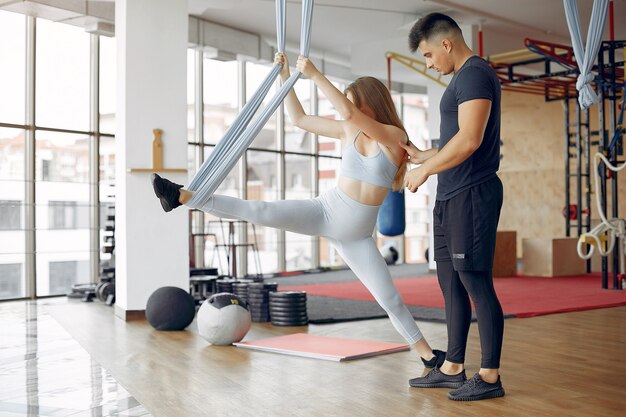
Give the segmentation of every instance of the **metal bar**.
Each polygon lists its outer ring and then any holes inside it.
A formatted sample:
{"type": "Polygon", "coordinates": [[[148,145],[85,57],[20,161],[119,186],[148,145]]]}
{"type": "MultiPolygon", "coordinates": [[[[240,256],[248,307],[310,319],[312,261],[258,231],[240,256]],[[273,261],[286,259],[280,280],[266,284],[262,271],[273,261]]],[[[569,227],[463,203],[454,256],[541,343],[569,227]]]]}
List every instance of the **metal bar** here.
{"type": "MultiPolygon", "coordinates": [[[[599,112],[598,119],[599,145],[598,151],[603,154],[606,154],[607,142],[605,127],[605,111],[604,107],[605,103],[605,96],[604,87],[600,86],[598,89],[599,103],[598,108],[599,112]]],[[[594,190],[601,195],[601,209],[603,213],[607,213],[607,197],[606,193],[607,189],[606,185],[606,169],[603,162],[601,161],[598,167],[600,176],[600,190],[594,190]]],[[[602,272],[602,276],[601,280],[603,289],[608,289],[608,262],[607,257],[601,257],[602,272]]],[[[602,48],[601,49],[598,56],[598,65],[602,66],[604,62],[604,56],[602,48]]]]}
{"type": "MultiPolygon", "coordinates": [[[[203,89],[204,81],[203,70],[204,54],[202,50],[196,50],[194,53],[194,63],[195,71],[194,76],[195,84],[194,125],[195,141],[199,144],[195,146],[195,169],[197,173],[204,161],[205,150],[204,141],[204,102],[203,89]]],[[[194,268],[203,268],[205,265],[205,252],[206,242],[204,237],[197,239],[192,237],[192,247],[189,249],[193,251],[194,268]]],[[[192,211],[192,223],[190,228],[190,232],[193,236],[194,232],[199,233],[205,233],[205,215],[201,210],[192,211]]]]}
{"type": "Polygon", "coordinates": [[[90,276],[89,281],[93,283],[98,281],[100,273],[100,212],[99,179],[100,163],[99,152],[100,146],[99,127],[100,123],[99,106],[99,86],[100,74],[99,70],[100,56],[100,40],[99,35],[92,34],[90,37],[90,105],[90,130],[96,133],[90,138],[89,145],[90,172],[89,170],[90,184],[89,202],[90,210],[90,276]]]}
{"type": "MultiPolygon", "coordinates": [[[[279,192],[279,200],[285,200],[286,192],[285,188],[286,182],[286,160],[284,151],[285,147],[284,139],[284,118],[280,118],[280,126],[278,118],[276,123],[277,127],[277,132],[280,131],[280,133],[277,137],[277,149],[281,152],[277,154],[278,163],[277,170],[277,184],[279,192]]],[[[278,254],[278,258],[277,269],[280,271],[286,271],[286,231],[279,229],[277,230],[278,238],[277,246],[278,254]]],[[[282,102],[279,107],[278,114],[284,114],[284,105],[282,102]]]]}
{"type": "Polygon", "coordinates": [[[427,68],[425,62],[403,55],[393,52],[386,52],[385,57],[393,59],[405,66],[419,73],[435,82],[444,87],[447,87],[447,83],[441,80],[442,75],[440,73],[438,77],[432,76],[426,72],[427,68]]]}
{"type": "Polygon", "coordinates": [[[582,166],[581,162],[581,110],[579,105],[576,105],[576,175],[576,181],[577,203],[577,238],[582,234],[582,183],[581,170],[582,166]]]}
{"type": "Polygon", "coordinates": [[[564,149],[565,155],[565,227],[565,233],[566,237],[570,237],[570,219],[568,213],[570,202],[570,164],[569,141],[569,135],[570,137],[569,128],[570,111],[569,106],[569,97],[566,96],[564,103],[564,121],[565,143],[564,149]]]}
{"type": "Polygon", "coordinates": [[[613,41],[614,39],[614,9],[613,0],[610,0],[609,5],[609,28],[610,40],[613,41]]]}
{"type": "MultiPolygon", "coordinates": [[[[609,67],[608,77],[610,82],[608,87],[610,96],[609,101],[609,135],[607,139],[608,146],[610,147],[610,141],[613,137],[617,128],[617,119],[616,115],[617,99],[617,90],[615,58],[615,49],[612,44],[608,51],[609,67]]],[[[612,217],[618,220],[619,216],[618,196],[619,194],[618,183],[618,172],[614,171],[611,176],[612,212],[612,217]]],[[[618,239],[613,250],[613,269],[612,273],[613,279],[613,289],[622,289],[618,279],[618,275],[620,258],[620,244],[624,243],[618,239]]],[[[610,154],[608,156],[613,166],[617,166],[617,154],[618,148],[616,145],[613,149],[609,149],[610,154]]]]}
{"type": "MultiPolygon", "coordinates": [[[[592,208],[591,205],[591,177],[590,142],[590,112],[588,107],[585,111],[586,129],[584,138],[585,172],[585,206],[587,210],[586,220],[584,223],[584,231],[588,233],[591,229],[592,208]]],[[[588,259],[586,263],[586,269],[588,273],[591,272],[591,259],[588,259]]]]}
{"type": "Polygon", "coordinates": [[[571,68],[577,68],[577,64],[574,60],[574,55],[573,48],[570,46],[537,40],[526,38],[524,42],[526,47],[530,50],[545,57],[549,60],[556,62],[563,66],[571,68]]]}
{"type": "Polygon", "coordinates": [[[26,132],[25,153],[25,199],[24,204],[25,214],[25,297],[35,300],[37,296],[36,241],[36,210],[35,206],[36,198],[35,182],[36,178],[36,161],[35,122],[35,108],[36,84],[35,80],[36,70],[36,18],[29,15],[26,19],[26,108],[25,121],[28,127],[26,132]]]}
{"type": "MultiPolygon", "coordinates": [[[[246,222],[238,223],[237,232],[239,242],[243,245],[238,247],[238,258],[237,269],[243,278],[248,272],[248,225],[246,222]]],[[[247,61],[238,61],[238,78],[239,90],[238,103],[240,113],[246,103],[247,73],[247,61]]],[[[248,168],[247,157],[247,151],[244,151],[239,162],[239,186],[241,190],[241,198],[246,200],[248,196],[247,191],[247,182],[248,178],[247,173],[248,168]]]]}
{"type": "MultiPolygon", "coordinates": [[[[313,195],[317,197],[319,194],[319,152],[318,147],[319,139],[319,135],[313,133],[309,133],[311,136],[312,148],[311,150],[314,155],[313,160],[313,195]]],[[[313,116],[319,116],[318,95],[317,87],[313,82],[309,81],[310,97],[310,114],[313,116]]],[[[318,268],[321,266],[320,261],[320,236],[313,236],[312,243],[311,258],[313,267],[318,268]]],[[[388,78],[389,82],[390,84],[390,78],[388,78]]]]}

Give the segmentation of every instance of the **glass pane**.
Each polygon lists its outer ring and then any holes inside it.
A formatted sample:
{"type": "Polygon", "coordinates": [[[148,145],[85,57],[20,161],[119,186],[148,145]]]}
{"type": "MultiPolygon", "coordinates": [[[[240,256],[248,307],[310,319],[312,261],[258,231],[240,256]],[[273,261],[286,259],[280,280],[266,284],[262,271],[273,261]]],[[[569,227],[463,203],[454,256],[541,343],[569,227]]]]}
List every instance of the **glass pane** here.
{"type": "MultiPolygon", "coordinates": [[[[285,198],[289,200],[304,199],[308,199],[313,198],[312,174],[313,158],[304,156],[292,155],[285,155],[285,198]]],[[[285,237],[285,248],[286,270],[298,270],[309,269],[313,267],[312,260],[312,246],[314,237],[294,233],[286,232],[285,237]]]]}
{"type": "Polygon", "coordinates": [[[41,131],[36,131],[36,181],[59,182],[80,182],[87,183],[89,180],[89,136],[59,132],[41,131]]]}
{"type": "Polygon", "coordinates": [[[80,135],[64,134],[38,131],[36,135],[36,179],[36,229],[37,251],[37,296],[64,294],[71,291],[71,284],[89,282],[89,191],[88,138],[80,135]]]}
{"type": "MultiPolygon", "coordinates": [[[[405,262],[410,263],[426,262],[425,251],[429,244],[430,226],[430,212],[429,205],[431,197],[428,192],[428,187],[420,187],[416,193],[405,192],[406,222],[405,238],[406,243],[405,254],[405,262]]],[[[427,114],[428,104],[426,95],[416,94],[403,94],[403,118],[408,134],[414,144],[421,149],[427,149],[431,148],[427,125],[427,114]]]]}
{"type": "MultiPolygon", "coordinates": [[[[279,197],[277,185],[277,154],[269,152],[247,151],[248,166],[247,175],[247,200],[276,201],[279,197]]],[[[278,268],[278,241],[279,233],[277,229],[255,225],[248,225],[248,242],[256,245],[257,253],[252,249],[248,251],[248,274],[277,272],[278,268]]]]}
{"type": "MultiPolygon", "coordinates": [[[[22,298],[26,296],[25,291],[25,283],[24,262],[25,258],[24,254],[6,254],[0,253],[0,300],[15,298],[22,298]]],[[[21,243],[21,247],[24,247],[23,232],[21,237],[17,237],[18,241],[12,241],[12,246],[21,243]]]]}
{"type": "MultiPolygon", "coordinates": [[[[25,135],[26,131],[19,129],[13,129],[0,127],[0,180],[4,181],[8,180],[23,181],[25,173],[24,159],[25,135]]],[[[0,194],[4,189],[4,184],[0,189],[0,194]]]]}
{"type": "Polygon", "coordinates": [[[99,100],[100,122],[100,132],[114,134],[115,130],[116,106],[116,43],[115,38],[100,36],[100,75],[99,100]]]}
{"type": "Polygon", "coordinates": [[[4,11],[0,11],[0,55],[2,63],[0,67],[0,122],[18,124],[25,124],[25,89],[26,67],[25,50],[26,46],[25,37],[26,32],[25,27],[26,19],[24,15],[4,11]]]}
{"type": "Polygon", "coordinates": [[[200,145],[191,144],[193,145],[188,145],[187,154],[188,181],[190,181],[195,175],[197,171],[196,168],[196,162],[198,159],[197,155],[199,151],[200,145]]]}
{"type": "MultiPolygon", "coordinates": [[[[318,174],[319,182],[319,190],[320,194],[336,186],[340,171],[340,164],[341,160],[339,158],[319,157],[319,164],[318,174]]],[[[335,248],[325,238],[320,238],[320,244],[319,248],[320,258],[320,266],[331,266],[344,265],[343,259],[339,255],[335,248]]]]}
{"type": "Polygon", "coordinates": [[[38,19],[37,23],[36,80],[36,125],[43,127],[52,127],[87,131],[89,127],[89,80],[90,48],[89,35],[81,28],[38,19]]]}
{"type": "MultiPolygon", "coordinates": [[[[285,150],[287,151],[303,153],[313,153],[312,134],[293,125],[285,107],[284,111],[285,115],[284,131],[285,129],[285,150]]],[[[294,89],[298,98],[304,109],[305,113],[310,114],[311,110],[310,89],[311,85],[310,80],[306,80],[301,78],[295,84],[294,89]]]]}
{"type": "MultiPolygon", "coordinates": [[[[246,102],[251,98],[271,70],[271,65],[258,64],[250,62],[246,62],[246,102]]],[[[276,113],[275,111],[253,141],[250,147],[264,149],[276,150],[276,113]]],[[[252,119],[252,123],[262,112],[268,103],[274,96],[276,91],[277,81],[273,84],[263,102],[252,119]]]]}
{"type": "Polygon", "coordinates": [[[221,139],[228,128],[238,114],[238,102],[237,98],[238,88],[237,76],[238,70],[236,61],[224,62],[211,59],[205,59],[203,63],[203,89],[204,111],[204,138],[206,144],[215,144],[221,139]]]}
{"type": "Polygon", "coordinates": [[[25,190],[24,177],[25,172],[24,163],[25,130],[0,128],[0,299],[16,298],[25,297],[24,265],[25,251],[24,194],[25,190]]]}
{"type": "MultiPolygon", "coordinates": [[[[341,142],[336,139],[319,136],[318,141],[318,151],[320,155],[337,156],[341,156],[341,142]]],[[[340,116],[332,104],[323,94],[318,88],[318,112],[319,116],[334,120],[340,120],[340,116]]],[[[343,92],[345,85],[333,81],[333,85],[343,92]]]]}

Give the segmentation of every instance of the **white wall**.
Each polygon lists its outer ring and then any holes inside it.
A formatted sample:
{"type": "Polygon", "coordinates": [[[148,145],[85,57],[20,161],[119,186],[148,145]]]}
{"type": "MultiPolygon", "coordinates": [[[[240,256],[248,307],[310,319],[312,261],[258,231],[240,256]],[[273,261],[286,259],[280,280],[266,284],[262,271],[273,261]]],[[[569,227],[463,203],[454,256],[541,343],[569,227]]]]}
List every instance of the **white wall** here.
{"type": "MultiPolygon", "coordinates": [[[[153,291],[162,286],[171,285],[188,290],[189,266],[187,210],[183,209],[165,214],[153,193],[149,173],[128,173],[129,168],[149,168],[152,164],[152,152],[153,128],[163,129],[164,164],[166,168],[187,168],[186,73],[188,30],[187,1],[153,0],[117,0],[116,5],[117,70],[116,169],[116,311],[144,310],[147,299],[153,291]]],[[[184,184],[188,175],[183,174],[164,174],[173,181],[184,184]]]]}

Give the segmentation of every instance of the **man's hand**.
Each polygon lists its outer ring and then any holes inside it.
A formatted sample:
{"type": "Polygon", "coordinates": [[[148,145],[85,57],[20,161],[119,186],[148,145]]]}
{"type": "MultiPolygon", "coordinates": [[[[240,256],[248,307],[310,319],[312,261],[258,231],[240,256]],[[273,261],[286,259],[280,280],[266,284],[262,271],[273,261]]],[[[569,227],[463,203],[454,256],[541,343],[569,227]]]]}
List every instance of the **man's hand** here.
{"type": "Polygon", "coordinates": [[[423,168],[422,166],[411,170],[405,174],[404,181],[404,186],[414,193],[428,178],[428,175],[423,168]]]}
{"type": "Polygon", "coordinates": [[[401,142],[398,142],[398,145],[404,149],[407,153],[406,159],[409,162],[416,164],[423,162],[423,158],[421,157],[424,152],[418,149],[413,143],[409,141],[407,145],[401,142]]]}

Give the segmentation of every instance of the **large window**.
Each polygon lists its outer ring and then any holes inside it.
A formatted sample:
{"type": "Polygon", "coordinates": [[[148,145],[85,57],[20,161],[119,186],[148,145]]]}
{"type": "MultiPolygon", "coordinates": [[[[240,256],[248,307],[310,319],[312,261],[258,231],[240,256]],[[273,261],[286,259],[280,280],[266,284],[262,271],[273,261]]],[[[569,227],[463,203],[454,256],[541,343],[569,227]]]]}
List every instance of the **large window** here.
{"type": "Polygon", "coordinates": [[[93,168],[89,152],[91,141],[90,113],[95,110],[90,101],[90,85],[96,74],[100,73],[100,122],[107,134],[98,131],[101,141],[101,178],[111,184],[114,180],[114,159],[113,140],[115,113],[115,39],[101,38],[100,68],[91,68],[92,36],[81,28],[4,11],[0,11],[0,166],[0,299],[65,294],[73,283],[90,281],[88,263],[92,254],[89,241],[90,227],[90,173],[93,168]],[[34,97],[27,96],[26,84],[35,84],[34,97]],[[34,55],[26,55],[28,41],[34,44],[34,55]],[[27,182],[34,175],[34,193],[27,182]],[[27,253],[32,244],[35,248],[35,254],[27,253]],[[29,288],[36,288],[36,294],[26,293],[29,288]],[[25,151],[34,148],[32,155],[25,151]],[[30,19],[35,25],[26,25],[30,19]],[[27,106],[30,98],[35,102],[27,106]],[[34,213],[26,209],[34,207],[34,213]]]}

